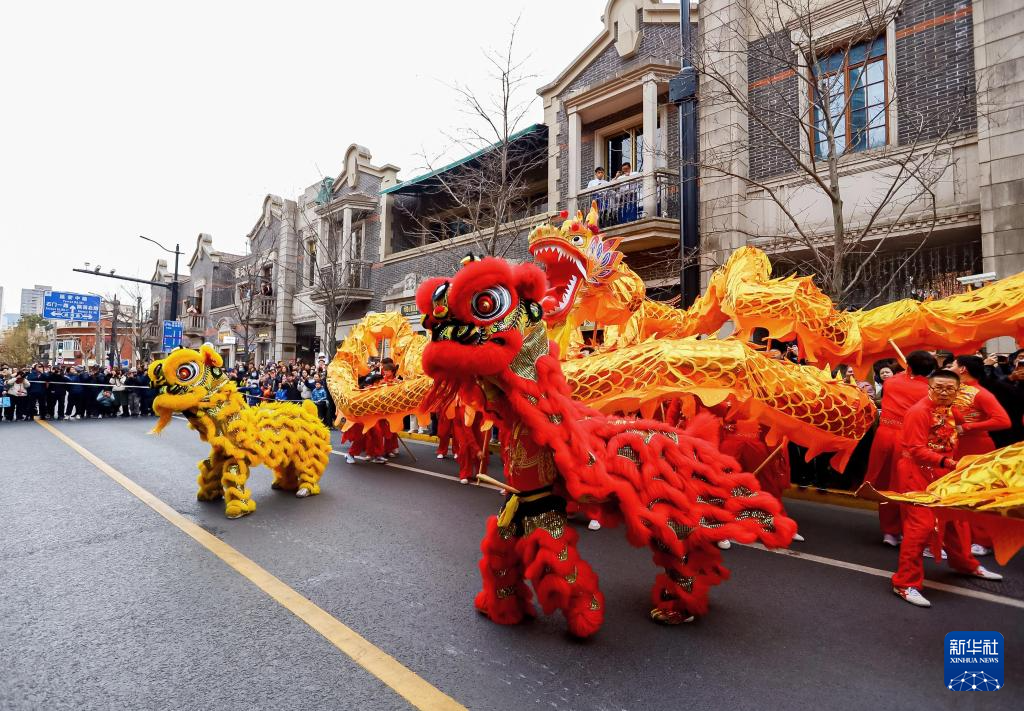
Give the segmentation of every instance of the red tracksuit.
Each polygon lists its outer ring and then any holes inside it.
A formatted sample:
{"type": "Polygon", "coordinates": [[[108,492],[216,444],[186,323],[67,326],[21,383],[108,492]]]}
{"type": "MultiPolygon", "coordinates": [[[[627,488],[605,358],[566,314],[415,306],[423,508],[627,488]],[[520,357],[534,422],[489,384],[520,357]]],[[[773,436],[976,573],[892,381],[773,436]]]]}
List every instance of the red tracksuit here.
{"type": "Polygon", "coordinates": [[[438,443],[437,454],[443,455],[447,455],[451,447],[455,420],[463,416],[461,412],[461,406],[457,406],[455,414],[451,419],[443,412],[437,414],[437,435],[439,439],[438,443]]]}
{"type": "MultiPolygon", "coordinates": [[[[1008,414],[993,395],[986,389],[978,385],[963,384],[960,389],[955,404],[964,421],[962,426],[963,432],[959,439],[958,450],[960,456],[985,454],[997,448],[988,432],[1010,428],[1011,424],[1008,414]]],[[[989,548],[992,546],[991,536],[972,525],[972,541],[989,548]]]]}
{"type": "Polygon", "coordinates": [[[988,432],[1010,428],[1011,424],[1009,416],[993,395],[983,387],[965,384],[961,386],[954,406],[960,413],[963,419],[963,432],[959,440],[958,451],[960,456],[985,454],[995,449],[995,445],[988,432]]]}
{"type": "MultiPolygon", "coordinates": [[[[896,470],[900,452],[901,434],[905,413],[928,393],[927,377],[913,375],[906,371],[895,375],[885,381],[882,396],[882,405],[879,423],[871,448],[865,480],[879,490],[895,489],[897,485],[896,470]]],[[[879,506],[880,527],[883,534],[898,535],[900,531],[900,507],[894,504],[884,503],[879,506]]]]}
{"type": "MultiPolygon", "coordinates": [[[[950,472],[940,466],[944,458],[957,459],[957,439],[954,428],[951,436],[945,439],[937,429],[937,420],[949,420],[948,428],[963,422],[962,417],[957,409],[937,408],[930,398],[926,396],[904,414],[901,455],[897,467],[898,490],[903,492],[924,490],[931,482],[950,472]]],[[[977,569],[980,563],[970,554],[970,529],[966,523],[949,521],[939,530],[937,515],[931,509],[909,505],[900,505],[903,524],[903,540],[900,548],[898,568],[892,579],[893,586],[921,588],[924,578],[923,549],[930,544],[938,559],[941,541],[947,553],[949,565],[956,570],[969,573],[977,569]]]]}
{"type": "Polygon", "coordinates": [[[459,406],[453,425],[455,447],[458,458],[460,480],[473,480],[480,472],[481,460],[488,455],[483,446],[489,444],[491,436],[490,430],[483,433],[480,429],[484,421],[482,413],[476,412],[472,421],[469,425],[465,424],[465,411],[459,406]]]}

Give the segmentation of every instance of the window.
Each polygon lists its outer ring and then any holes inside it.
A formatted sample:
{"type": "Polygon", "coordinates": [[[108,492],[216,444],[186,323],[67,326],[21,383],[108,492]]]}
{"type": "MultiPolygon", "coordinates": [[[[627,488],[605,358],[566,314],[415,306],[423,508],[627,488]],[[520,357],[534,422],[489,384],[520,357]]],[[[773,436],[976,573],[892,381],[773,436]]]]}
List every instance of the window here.
{"type": "Polygon", "coordinates": [[[612,179],[618,176],[623,164],[631,163],[631,173],[640,173],[643,168],[643,127],[637,127],[608,137],[607,142],[607,152],[606,161],[608,178],[612,179]]]}
{"type": "Polygon", "coordinates": [[[72,355],[79,350],[77,339],[65,339],[57,342],[57,350],[67,355],[72,355]]]}
{"type": "Polygon", "coordinates": [[[814,116],[814,148],[816,157],[825,158],[829,156],[828,137],[828,123],[831,118],[837,155],[885,146],[888,142],[885,37],[880,37],[833,53],[819,61],[814,69],[815,86],[811,98],[814,116]]]}

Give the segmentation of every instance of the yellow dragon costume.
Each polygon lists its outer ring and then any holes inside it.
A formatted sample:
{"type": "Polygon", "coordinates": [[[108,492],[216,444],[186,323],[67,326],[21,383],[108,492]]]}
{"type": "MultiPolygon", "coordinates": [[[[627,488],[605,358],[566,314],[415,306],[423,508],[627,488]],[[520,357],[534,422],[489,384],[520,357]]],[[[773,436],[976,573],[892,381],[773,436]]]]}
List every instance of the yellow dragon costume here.
{"type": "Polygon", "coordinates": [[[197,499],[210,502],[223,497],[227,518],[239,518],[255,511],[256,505],[246,484],[251,468],[263,464],[274,471],[273,488],[294,492],[299,499],[320,493],[319,481],[327,465],[331,450],[329,430],[319,420],[315,406],[310,400],[300,404],[271,402],[249,407],[233,381],[224,375],[222,358],[210,345],[204,344],[199,350],[179,349],[148,367],[151,383],[159,392],[152,406],[159,419],[152,432],[158,433],[166,427],[174,412],[181,412],[203,440],[211,445],[211,454],[199,464],[197,499]]]}
{"type": "MultiPolygon", "coordinates": [[[[769,257],[754,247],[741,247],[710,278],[707,289],[688,310],[677,309],[646,297],[644,281],[624,263],[616,241],[602,238],[594,205],[588,214],[564,215],[562,225],[541,224],[528,236],[531,256],[546,269],[549,288],[543,303],[549,338],[559,345],[565,375],[574,398],[601,411],[637,410],[648,416],[664,398],[695,394],[709,407],[732,397],[740,417],[753,417],[769,427],[770,444],[784,436],[808,449],[808,457],[826,451],[837,452],[832,464],[841,468],[874,419],[875,407],[859,389],[830,377],[829,364],[849,363],[863,371],[876,360],[897,355],[893,342],[906,351],[954,344],[968,351],[997,336],[1012,335],[1024,341],[1024,272],[969,292],[934,301],[903,300],[865,311],[839,311],[808,277],[772,278],[769,257]],[[798,340],[806,360],[823,365],[821,369],[771,359],[746,343],[754,327],[765,327],[774,340],[798,340]],[[579,328],[588,321],[604,329],[604,342],[590,357],[576,358],[583,343],[579,328]],[[728,339],[697,339],[697,335],[717,333],[728,321],[737,329],[728,339]]],[[[394,428],[407,413],[423,414],[423,397],[432,383],[419,364],[426,339],[415,334],[400,313],[370,314],[343,342],[328,369],[328,384],[346,426],[388,419],[394,428]],[[405,380],[387,388],[359,391],[355,382],[380,338],[390,338],[405,380]]],[[[971,470],[981,497],[1005,488],[1000,471],[1024,471],[1024,448],[1009,448],[1001,454],[1002,470],[979,463],[971,470]]],[[[1024,514],[1019,497],[1001,495],[995,505],[1024,514]]],[[[944,498],[930,494],[930,505],[943,506],[944,498]]]]}
{"type": "MultiPolygon", "coordinates": [[[[666,399],[686,394],[699,397],[705,405],[713,406],[731,397],[740,415],[757,418],[769,427],[768,441],[774,443],[785,437],[808,448],[809,457],[829,450],[837,453],[835,461],[841,468],[873,420],[875,409],[868,397],[854,387],[832,378],[828,371],[770,359],[738,339],[704,340],[684,337],[703,330],[718,330],[719,312],[682,311],[645,298],[643,280],[625,265],[614,241],[601,238],[594,207],[586,220],[581,213],[557,227],[546,224],[534,228],[529,237],[530,252],[546,269],[550,286],[544,305],[549,338],[559,344],[565,374],[574,399],[605,412],[639,411],[648,416],[666,399]],[[589,358],[577,358],[582,341],[578,327],[587,320],[605,326],[606,342],[589,358]]],[[[413,332],[403,315],[393,312],[368,315],[343,341],[328,369],[328,384],[345,428],[361,423],[365,430],[383,418],[395,429],[407,413],[425,417],[423,399],[433,381],[421,371],[420,358],[427,339],[413,332]],[[356,383],[381,338],[388,338],[404,379],[390,386],[359,391],[356,383]]]]}

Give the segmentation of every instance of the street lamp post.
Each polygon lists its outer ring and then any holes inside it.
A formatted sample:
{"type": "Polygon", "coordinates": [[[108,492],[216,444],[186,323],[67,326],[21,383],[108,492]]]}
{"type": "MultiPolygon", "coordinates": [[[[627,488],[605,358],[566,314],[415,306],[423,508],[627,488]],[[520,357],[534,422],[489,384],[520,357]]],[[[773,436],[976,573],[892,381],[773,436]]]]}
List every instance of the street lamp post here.
{"type": "Polygon", "coordinates": [[[697,85],[697,72],[692,63],[692,32],[690,23],[689,0],[680,3],[680,73],[670,80],[670,100],[676,104],[679,116],[680,190],[680,249],[681,265],[680,282],[682,307],[686,308],[692,305],[699,295],[700,285],[700,252],[698,222],[697,163],[698,157],[696,127],[697,85]]]}
{"type": "MultiPolygon", "coordinates": [[[[178,303],[179,285],[178,274],[180,251],[180,244],[176,244],[173,251],[153,239],[140,235],[141,239],[151,242],[167,252],[175,255],[173,280],[171,284],[155,281],[119,275],[115,275],[115,270],[111,269],[109,273],[101,273],[99,265],[94,269],[73,269],[74,272],[82,273],[155,286],[169,289],[171,293],[171,300],[170,321],[176,321],[178,314],[178,303]]],[[[116,334],[116,324],[112,327],[116,334]]],[[[116,320],[116,304],[115,306],[115,322],[116,320]]]]}
{"type": "Polygon", "coordinates": [[[179,286],[178,281],[179,256],[181,255],[180,248],[180,244],[176,244],[173,251],[164,246],[155,240],[142,235],[139,237],[156,245],[166,252],[175,254],[173,280],[170,287],[171,291],[171,304],[170,321],[177,321],[178,298],[179,296],[178,290],[179,286]]]}

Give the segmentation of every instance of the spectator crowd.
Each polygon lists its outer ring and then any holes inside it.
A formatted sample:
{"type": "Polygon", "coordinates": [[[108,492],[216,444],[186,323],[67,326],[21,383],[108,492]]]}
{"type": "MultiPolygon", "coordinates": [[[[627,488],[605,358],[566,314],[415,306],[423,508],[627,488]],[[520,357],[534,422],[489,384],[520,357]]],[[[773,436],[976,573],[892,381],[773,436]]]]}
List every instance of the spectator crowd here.
{"type": "MultiPolygon", "coordinates": [[[[146,366],[141,363],[131,368],[100,366],[67,366],[36,363],[31,368],[16,368],[0,363],[0,422],[9,422],[34,420],[97,419],[117,417],[144,417],[153,415],[152,404],[157,392],[151,385],[146,366]]],[[[315,402],[322,422],[331,427],[335,414],[333,402],[327,389],[326,362],[322,357],[317,364],[305,363],[299,360],[271,362],[261,365],[249,363],[225,370],[251,406],[266,401],[315,402]]]]}

